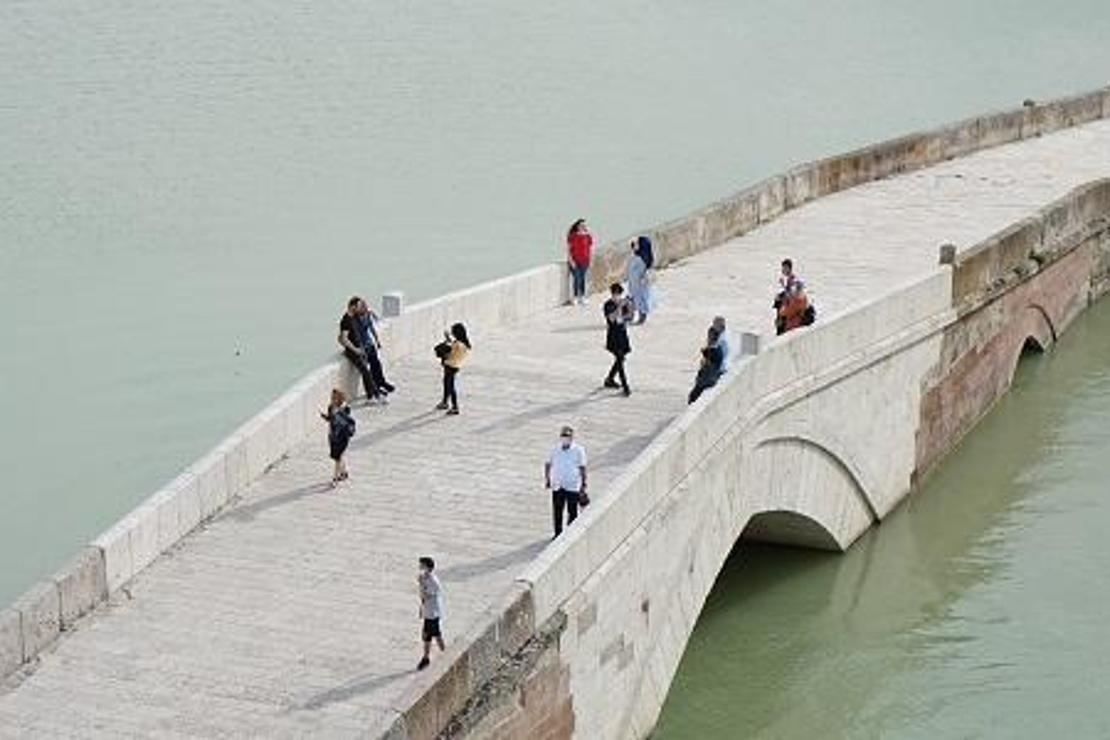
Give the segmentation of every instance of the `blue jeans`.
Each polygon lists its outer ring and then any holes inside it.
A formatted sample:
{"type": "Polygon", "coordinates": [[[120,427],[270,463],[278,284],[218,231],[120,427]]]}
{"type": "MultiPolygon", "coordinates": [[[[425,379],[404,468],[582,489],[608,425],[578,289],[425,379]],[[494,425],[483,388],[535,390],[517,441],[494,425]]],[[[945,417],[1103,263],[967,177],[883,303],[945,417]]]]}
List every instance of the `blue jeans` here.
{"type": "Polygon", "coordinates": [[[577,298],[586,296],[586,276],[588,271],[589,265],[579,265],[572,262],[570,265],[573,287],[573,296],[577,298]]]}

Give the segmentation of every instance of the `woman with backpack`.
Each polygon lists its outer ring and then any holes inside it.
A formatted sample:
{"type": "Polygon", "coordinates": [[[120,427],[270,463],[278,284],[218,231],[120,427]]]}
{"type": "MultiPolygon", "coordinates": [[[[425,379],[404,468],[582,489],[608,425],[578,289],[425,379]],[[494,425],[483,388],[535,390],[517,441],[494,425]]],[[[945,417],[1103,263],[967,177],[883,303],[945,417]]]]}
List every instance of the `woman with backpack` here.
{"type": "Polygon", "coordinates": [[[645,322],[651,309],[651,291],[648,272],[653,263],[653,259],[650,239],[646,236],[641,236],[629,242],[631,253],[626,270],[629,297],[638,316],[635,323],[640,324],[645,322]]]}
{"type": "Polygon", "coordinates": [[[456,377],[463,363],[470,351],[471,346],[465,326],[461,323],[455,323],[445,335],[445,341],[436,346],[435,351],[441,362],[443,369],[443,399],[435,408],[442,410],[446,410],[448,415],[459,415],[459,407],[456,389],[456,377]]]}
{"type": "Polygon", "coordinates": [[[321,417],[328,423],[328,436],[330,456],[334,463],[334,470],[331,484],[333,488],[340,482],[348,479],[348,472],[345,464],[344,455],[351,437],[355,434],[356,423],[346,402],[346,395],[340,389],[333,389],[328,407],[326,412],[321,413],[321,417]]]}

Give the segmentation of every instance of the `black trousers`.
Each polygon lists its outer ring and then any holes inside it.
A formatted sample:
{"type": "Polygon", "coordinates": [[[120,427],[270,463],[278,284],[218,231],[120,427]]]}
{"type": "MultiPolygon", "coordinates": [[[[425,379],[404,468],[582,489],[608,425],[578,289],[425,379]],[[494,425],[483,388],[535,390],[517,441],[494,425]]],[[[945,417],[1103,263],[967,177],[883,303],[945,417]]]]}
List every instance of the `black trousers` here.
{"type": "Polygon", "coordinates": [[[576,519],[578,511],[578,492],[561,489],[553,489],[552,494],[554,534],[558,536],[563,530],[563,521],[564,507],[567,512],[567,526],[576,519]]]}
{"type": "Polygon", "coordinates": [[[610,383],[614,382],[615,378],[619,377],[620,383],[625,392],[629,391],[629,388],[625,371],[624,364],[625,355],[614,353],[614,361],[610,369],[606,379],[610,383]]]}
{"type": "Polygon", "coordinates": [[[450,403],[451,408],[458,410],[458,402],[455,384],[456,377],[458,373],[459,369],[444,364],[443,369],[444,373],[443,378],[443,398],[442,402],[446,404],[450,403]]]}
{"type": "Polygon", "coordinates": [[[391,394],[396,388],[385,379],[383,368],[376,347],[372,344],[365,347],[367,362],[376,386],[386,392],[391,394]]]}
{"type": "Polygon", "coordinates": [[[347,358],[355,367],[361,376],[365,390],[368,399],[378,397],[380,393],[372,372],[368,364],[366,357],[349,349],[344,349],[344,354],[347,358]]]}

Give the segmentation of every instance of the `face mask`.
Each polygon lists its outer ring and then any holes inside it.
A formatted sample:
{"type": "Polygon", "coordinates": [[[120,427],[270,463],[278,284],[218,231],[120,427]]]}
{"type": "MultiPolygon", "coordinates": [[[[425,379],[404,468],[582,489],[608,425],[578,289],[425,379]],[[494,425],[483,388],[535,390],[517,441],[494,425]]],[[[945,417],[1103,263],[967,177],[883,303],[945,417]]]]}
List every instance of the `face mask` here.
{"type": "Polygon", "coordinates": [[[567,438],[563,437],[565,438],[561,438],[561,445],[563,449],[569,449],[572,442],[572,438],[567,438]]]}

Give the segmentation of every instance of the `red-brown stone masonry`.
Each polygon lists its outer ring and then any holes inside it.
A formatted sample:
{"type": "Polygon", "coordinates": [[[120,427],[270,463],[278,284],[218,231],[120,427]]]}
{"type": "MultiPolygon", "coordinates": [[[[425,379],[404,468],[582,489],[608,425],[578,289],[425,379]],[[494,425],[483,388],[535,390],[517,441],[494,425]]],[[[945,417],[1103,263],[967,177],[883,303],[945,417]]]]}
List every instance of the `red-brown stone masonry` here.
{"type": "Polygon", "coordinates": [[[503,740],[516,740],[521,737],[530,740],[565,740],[572,736],[574,728],[573,704],[569,684],[569,668],[560,660],[557,649],[548,650],[533,669],[524,679],[518,690],[504,699],[513,705],[507,711],[505,706],[498,707],[487,715],[486,719],[470,730],[468,736],[503,740]]]}
{"type": "Polygon", "coordinates": [[[1047,348],[1054,334],[1058,336],[1087,305],[1091,277],[1095,264],[1095,242],[1092,238],[1030,278],[963,316],[945,331],[940,356],[940,365],[926,384],[922,397],[916,445],[915,483],[935,465],[977,422],[1008,389],[1021,351],[1027,338],[1033,337],[1047,348]]]}

